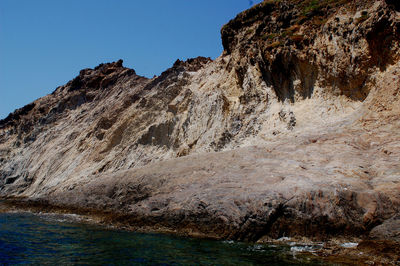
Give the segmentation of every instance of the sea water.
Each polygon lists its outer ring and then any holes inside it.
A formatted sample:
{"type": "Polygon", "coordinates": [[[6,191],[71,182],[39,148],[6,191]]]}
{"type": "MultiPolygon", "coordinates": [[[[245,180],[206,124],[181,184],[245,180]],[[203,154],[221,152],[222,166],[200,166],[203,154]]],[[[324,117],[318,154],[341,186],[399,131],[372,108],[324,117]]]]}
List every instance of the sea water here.
{"type": "Polygon", "coordinates": [[[244,243],[229,241],[218,241],[180,237],[162,234],[139,233],[120,230],[114,230],[99,226],[79,223],[74,215],[59,215],[23,213],[0,213],[0,264],[80,265],[172,265],[306,265],[326,265],[315,256],[302,254],[293,250],[293,246],[265,245],[244,243]]]}

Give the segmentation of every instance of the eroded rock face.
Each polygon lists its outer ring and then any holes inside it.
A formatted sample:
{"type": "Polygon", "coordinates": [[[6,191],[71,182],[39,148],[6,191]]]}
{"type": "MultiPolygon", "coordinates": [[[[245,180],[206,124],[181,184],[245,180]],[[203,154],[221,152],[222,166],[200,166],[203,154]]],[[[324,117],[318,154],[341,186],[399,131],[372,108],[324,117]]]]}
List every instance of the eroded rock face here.
{"type": "Polygon", "coordinates": [[[221,29],[224,52],[217,60],[202,57],[177,62],[158,77],[149,79],[136,75],[134,70],[124,68],[121,61],[101,65],[93,69],[83,69],[76,78],[52,93],[16,111],[0,122],[0,195],[39,200],[58,206],[85,208],[118,213],[120,221],[139,226],[163,227],[190,233],[234,239],[257,240],[266,236],[277,237],[294,235],[321,238],[332,236],[366,236],[396,239],[399,223],[393,221],[400,210],[400,169],[398,163],[400,156],[400,13],[394,1],[321,1],[315,6],[313,1],[265,1],[251,9],[240,14],[221,29]]]}
{"type": "Polygon", "coordinates": [[[266,84],[272,87],[280,101],[290,100],[292,102],[299,99],[309,98],[314,94],[324,94],[345,95],[354,100],[364,100],[367,96],[370,88],[367,84],[374,81],[370,77],[378,69],[382,71],[398,60],[399,26],[396,12],[393,5],[388,5],[383,1],[354,1],[345,8],[340,8],[345,1],[321,1],[317,4],[313,4],[308,1],[266,1],[256,7],[244,12],[226,25],[221,30],[225,53],[231,55],[231,63],[241,80],[245,79],[248,65],[255,65],[259,70],[266,84]]]}

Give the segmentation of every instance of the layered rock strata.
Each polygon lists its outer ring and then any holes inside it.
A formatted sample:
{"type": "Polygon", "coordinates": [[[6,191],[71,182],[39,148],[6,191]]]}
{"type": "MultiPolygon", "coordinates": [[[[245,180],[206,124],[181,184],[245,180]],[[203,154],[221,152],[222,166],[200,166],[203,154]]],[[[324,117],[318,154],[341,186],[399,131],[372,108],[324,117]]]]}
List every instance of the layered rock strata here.
{"type": "Polygon", "coordinates": [[[1,196],[36,201],[66,208],[76,208],[114,213],[120,222],[136,226],[162,227],[184,232],[228,239],[257,240],[267,237],[306,236],[321,239],[334,236],[361,237],[399,241],[400,179],[400,9],[396,1],[283,1],[264,2],[240,14],[221,29],[224,53],[215,60],[201,57],[177,62],[158,77],[150,79],[136,75],[135,71],[122,66],[122,61],[100,65],[93,69],[85,69],[73,80],[46,96],[16,111],[0,122],[0,192],[1,196]]]}

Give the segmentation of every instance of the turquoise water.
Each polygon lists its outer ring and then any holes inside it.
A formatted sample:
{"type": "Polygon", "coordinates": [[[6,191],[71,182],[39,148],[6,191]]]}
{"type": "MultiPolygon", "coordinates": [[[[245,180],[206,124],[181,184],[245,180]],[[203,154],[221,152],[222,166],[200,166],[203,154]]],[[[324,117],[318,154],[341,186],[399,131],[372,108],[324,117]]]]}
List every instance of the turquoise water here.
{"type": "Polygon", "coordinates": [[[0,217],[0,264],[23,264],[74,265],[78,264],[115,265],[302,265],[306,264],[313,265],[325,265],[319,261],[303,256],[293,251],[293,247],[287,246],[262,245],[220,241],[193,239],[161,234],[148,234],[106,229],[99,226],[83,224],[74,221],[74,216],[52,215],[36,215],[28,213],[2,213],[0,217]]]}

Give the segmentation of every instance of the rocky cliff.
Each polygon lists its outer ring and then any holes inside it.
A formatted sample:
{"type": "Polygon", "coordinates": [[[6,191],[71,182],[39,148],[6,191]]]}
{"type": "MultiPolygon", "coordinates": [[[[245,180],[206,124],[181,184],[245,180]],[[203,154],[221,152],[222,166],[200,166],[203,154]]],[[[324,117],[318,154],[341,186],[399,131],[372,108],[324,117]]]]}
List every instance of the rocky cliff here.
{"type": "Polygon", "coordinates": [[[240,14],[221,29],[224,53],[215,60],[201,57],[177,62],[159,76],[149,79],[136,75],[135,71],[122,66],[122,61],[100,65],[93,69],[85,69],[73,80],[46,96],[16,111],[0,122],[0,192],[2,196],[43,202],[56,206],[111,212],[119,222],[136,226],[147,226],[209,236],[234,239],[257,240],[267,237],[302,236],[321,238],[336,236],[356,236],[398,241],[400,236],[400,64],[400,7],[397,1],[354,1],[268,0],[240,14]]]}

